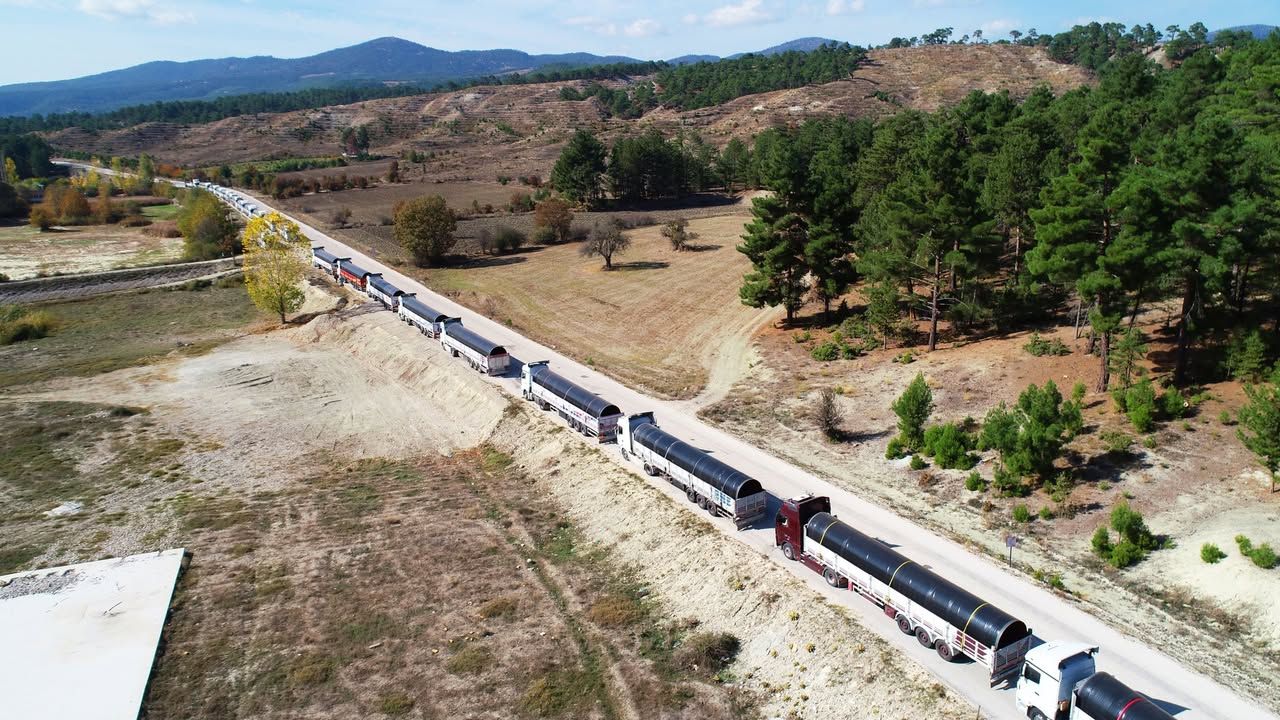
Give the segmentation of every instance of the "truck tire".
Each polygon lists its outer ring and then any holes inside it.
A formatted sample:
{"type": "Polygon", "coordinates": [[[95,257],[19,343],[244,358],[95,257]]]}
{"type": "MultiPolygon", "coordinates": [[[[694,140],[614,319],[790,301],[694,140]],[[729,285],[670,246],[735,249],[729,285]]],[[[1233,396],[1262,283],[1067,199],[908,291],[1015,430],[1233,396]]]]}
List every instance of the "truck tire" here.
{"type": "Polygon", "coordinates": [[[656,477],[657,473],[648,463],[644,463],[644,471],[647,475],[656,477]]]}
{"type": "Polygon", "coordinates": [[[718,516],[718,512],[719,508],[712,500],[708,499],[704,499],[704,509],[713,517],[718,516]]]}
{"type": "Polygon", "coordinates": [[[936,652],[941,659],[946,662],[952,662],[955,654],[948,642],[939,642],[936,646],[936,652]]]}
{"type": "Polygon", "coordinates": [[[1032,720],[1048,720],[1048,718],[1039,710],[1035,708],[1030,708],[1028,714],[1029,718],[1032,720]]]}
{"type": "Polygon", "coordinates": [[[918,627],[916,630],[916,637],[920,645],[928,649],[933,649],[935,645],[935,642],[924,627],[918,627]]]}
{"type": "Polygon", "coordinates": [[[620,448],[620,453],[625,462],[630,460],[630,456],[628,452],[625,448],[620,448]]]}
{"type": "Polygon", "coordinates": [[[823,577],[827,584],[832,587],[839,587],[840,583],[840,576],[835,571],[828,567],[823,570],[823,577]]]}
{"type": "Polygon", "coordinates": [[[785,541],[782,546],[782,553],[787,560],[794,561],[796,560],[795,550],[791,543],[785,541]]]}
{"type": "Polygon", "coordinates": [[[699,498],[695,491],[689,488],[686,492],[686,496],[688,501],[697,505],[701,508],[701,503],[699,498]]]}
{"type": "Polygon", "coordinates": [[[914,633],[909,619],[904,613],[899,613],[896,618],[897,625],[901,632],[910,635],[914,633]]]}

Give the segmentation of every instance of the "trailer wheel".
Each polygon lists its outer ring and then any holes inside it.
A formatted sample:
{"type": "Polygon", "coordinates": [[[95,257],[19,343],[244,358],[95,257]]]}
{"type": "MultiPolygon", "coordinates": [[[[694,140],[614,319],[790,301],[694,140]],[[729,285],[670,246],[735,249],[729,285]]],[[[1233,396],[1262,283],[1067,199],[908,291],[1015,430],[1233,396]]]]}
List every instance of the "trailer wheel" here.
{"type": "Polygon", "coordinates": [[[689,502],[696,504],[700,507],[702,506],[700,499],[696,493],[696,492],[689,488],[686,492],[686,496],[689,502]]]}
{"type": "Polygon", "coordinates": [[[1048,720],[1046,716],[1039,710],[1035,708],[1031,708],[1029,711],[1029,717],[1033,720],[1048,720]]]}
{"type": "Polygon", "coordinates": [[[909,635],[913,633],[909,618],[904,613],[899,613],[896,618],[897,625],[902,632],[909,635]]]}
{"type": "Polygon", "coordinates": [[[951,662],[954,657],[954,653],[949,643],[945,642],[939,642],[936,647],[936,652],[941,659],[946,662],[951,662]]]}
{"type": "Polygon", "coordinates": [[[655,471],[648,463],[644,463],[644,471],[647,475],[652,476],[656,476],[657,473],[655,471]]]}
{"type": "Polygon", "coordinates": [[[704,503],[703,507],[710,515],[714,517],[718,516],[718,507],[712,500],[704,498],[704,503]]]}
{"type": "Polygon", "coordinates": [[[934,648],[935,642],[924,627],[918,627],[916,631],[916,637],[921,646],[930,649],[934,648]]]}
{"type": "Polygon", "coordinates": [[[791,561],[795,561],[796,559],[795,550],[791,543],[785,541],[782,546],[782,552],[785,558],[791,561]]]}
{"type": "Polygon", "coordinates": [[[840,581],[840,577],[835,571],[828,567],[823,570],[823,577],[829,586],[834,587],[839,587],[840,581]]]}
{"type": "Polygon", "coordinates": [[[631,460],[628,451],[624,448],[620,448],[620,452],[623,459],[627,461],[631,460]]]}

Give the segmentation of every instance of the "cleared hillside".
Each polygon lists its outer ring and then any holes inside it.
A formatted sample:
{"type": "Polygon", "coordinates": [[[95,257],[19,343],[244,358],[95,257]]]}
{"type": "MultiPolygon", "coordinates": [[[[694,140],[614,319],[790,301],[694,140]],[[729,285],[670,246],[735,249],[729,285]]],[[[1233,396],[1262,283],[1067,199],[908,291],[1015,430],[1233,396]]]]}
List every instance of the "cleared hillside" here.
{"type": "Polygon", "coordinates": [[[278,157],[332,155],[340,149],[339,134],[344,127],[368,126],[376,153],[392,155],[408,147],[437,154],[430,167],[433,179],[488,179],[496,172],[511,174],[546,173],[572,128],[590,127],[609,137],[652,124],[672,131],[681,126],[698,128],[709,141],[722,144],[732,137],[746,137],[768,127],[816,115],[885,116],[906,108],[929,110],[959,101],[968,91],[1008,91],[1019,98],[1044,83],[1059,93],[1093,81],[1088,70],[1051,61],[1042,49],[1005,45],[927,47],[872,51],[867,62],[847,80],[743,97],[716,107],[682,112],[660,108],[635,121],[608,118],[597,100],[561,101],[560,89],[566,86],[585,87],[585,81],[509,86],[475,87],[453,92],[372,101],[297,112],[244,116],[193,126],[153,123],[103,133],[69,129],[47,135],[55,146],[107,155],[136,155],[144,151],[164,162],[201,165],[278,157]]]}

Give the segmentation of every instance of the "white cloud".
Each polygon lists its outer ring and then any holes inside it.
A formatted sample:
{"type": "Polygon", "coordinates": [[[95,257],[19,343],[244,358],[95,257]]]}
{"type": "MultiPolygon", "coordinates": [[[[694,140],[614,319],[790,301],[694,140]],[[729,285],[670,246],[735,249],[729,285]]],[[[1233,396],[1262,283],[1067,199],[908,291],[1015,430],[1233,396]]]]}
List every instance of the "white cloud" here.
{"type": "Polygon", "coordinates": [[[78,7],[80,11],[94,16],[112,20],[121,19],[144,19],[159,24],[171,24],[194,21],[191,13],[172,9],[155,0],[79,0],[78,7]]]}
{"type": "Polygon", "coordinates": [[[862,12],[865,7],[865,0],[828,0],[826,7],[826,14],[833,16],[862,12]]]}
{"type": "Polygon", "coordinates": [[[651,36],[661,33],[663,29],[661,24],[655,20],[648,18],[642,18],[634,21],[624,27],[623,32],[629,37],[639,38],[651,36]]]}
{"type": "Polygon", "coordinates": [[[1016,20],[1004,18],[1000,18],[983,23],[981,26],[983,33],[988,36],[1003,35],[1007,34],[1009,30],[1020,29],[1021,23],[1016,20]]]}
{"type": "Polygon", "coordinates": [[[685,24],[696,24],[699,19],[697,15],[693,13],[685,14],[682,19],[685,24]]]}
{"type": "Polygon", "coordinates": [[[1067,29],[1077,25],[1087,25],[1093,22],[1097,22],[1103,24],[1117,22],[1116,19],[1109,16],[1080,16],[1073,20],[1065,21],[1062,26],[1067,29]]]}
{"type": "Polygon", "coordinates": [[[777,19],[762,8],[763,0],[743,0],[739,4],[722,6],[711,11],[704,19],[707,24],[716,27],[723,27],[770,22],[777,19]]]}
{"type": "Polygon", "coordinates": [[[617,34],[617,24],[590,16],[580,16],[566,19],[563,24],[579,27],[599,35],[612,36],[617,34]]]}

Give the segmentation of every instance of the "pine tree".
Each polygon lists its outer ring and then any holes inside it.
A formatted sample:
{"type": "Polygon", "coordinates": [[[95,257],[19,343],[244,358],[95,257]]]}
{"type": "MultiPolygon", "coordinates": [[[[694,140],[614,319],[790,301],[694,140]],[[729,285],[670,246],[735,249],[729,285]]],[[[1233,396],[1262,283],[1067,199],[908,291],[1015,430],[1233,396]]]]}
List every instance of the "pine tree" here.
{"type": "Polygon", "coordinates": [[[601,192],[601,179],[606,169],[606,148],[589,130],[580,129],[575,132],[557,160],[552,170],[550,178],[552,186],[576,203],[592,203],[599,199],[601,192]]]}
{"type": "Polygon", "coordinates": [[[754,269],[745,276],[739,294],[743,303],[751,307],[784,306],[788,323],[793,320],[796,312],[802,306],[806,286],[805,277],[808,271],[803,255],[809,230],[803,218],[787,210],[781,199],[775,196],[755,198],[752,202],[752,221],[747,224],[742,243],[736,248],[751,260],[754,269]]]}
{"type": "Polygon", "coordinates": [[[1119,390],[1123,391],[1128,389],[1136,379],[1145,375],[1145,369],[1141,364],[1145,357],[1148,349],[1142,332],[1135,327],[1129,327],[1113,347],[1110,356],[1111,365],[1110,369],[1113,374],[1119,377],[1119,390]]]}
{"type": "Polygon", "coordinates": [[[1280,392],[1280,386],[1273,385],[1246,385],[1245,390],[1248,401],[1239,412],[1239,420],[1241,427],[1237,432],[1240,439],[1255,455],[1271,475],[1271,491],[1275,492],[1277,485],[1280,481],[1280,392]]]}
{"type": "Polygon", "coordinates": [[[891,408],[898,418],[899,437],[904,445],[910,449],[917,450],[921,448],[924,440],[924,428],[933,408],[932,392],[924,378],[922,373],[918,373],[901,396],[892,403],[891,408]]]}

